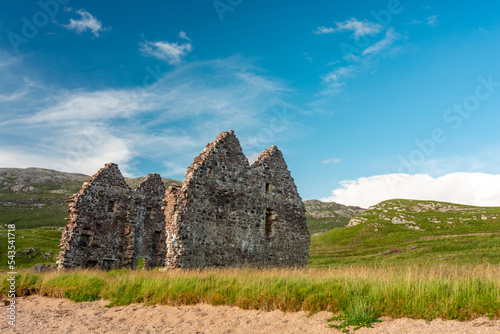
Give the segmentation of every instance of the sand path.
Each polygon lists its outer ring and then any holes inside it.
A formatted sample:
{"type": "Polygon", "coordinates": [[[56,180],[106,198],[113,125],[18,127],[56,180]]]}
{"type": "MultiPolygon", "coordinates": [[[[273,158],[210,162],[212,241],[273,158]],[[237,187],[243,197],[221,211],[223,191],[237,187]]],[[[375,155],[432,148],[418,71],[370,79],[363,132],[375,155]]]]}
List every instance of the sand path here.
{"type": "MultiPolygon", "coordinates": [[[[278,333],[340,333],[336,330],[325,328],[326,320],[332,314],[323,312],[308,317],[306,312],[284,313],[280,311],[266,312],[251,310],[242,310],[236,307],[201,305],[175,307],[171,306],[134,304],[120,307],[106,308],[107,301],[75,303],[68,300],[35,296],[17,298],[17,333],[183,333],[263,333],[267,334],[278,333]]],[[[500,333],[500,320],[490,320],[486,318],[480,318],[469,322],[447,321],[436,320],[429,322],[422,320],[401,319],[393,320],[386,319],[381,323],[377,323],[373,329],[362,328],[355,333],[430,333],[472,333],[500,333]]],[[[13,333],[11,326],[7,324],[5,307],[1,308],[0,333],[13,333]]]]}

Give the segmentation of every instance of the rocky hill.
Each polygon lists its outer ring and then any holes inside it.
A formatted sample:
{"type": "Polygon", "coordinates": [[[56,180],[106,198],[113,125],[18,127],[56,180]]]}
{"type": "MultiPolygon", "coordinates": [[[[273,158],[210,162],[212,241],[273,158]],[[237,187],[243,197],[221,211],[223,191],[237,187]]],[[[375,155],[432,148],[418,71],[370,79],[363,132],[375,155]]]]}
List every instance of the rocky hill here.
{"type": "Polygon", "coordinates": [[[364,212],[365,209],[355,206],[348,206],[332,202],[323,202],[316,200],[309,200],[304,202],[306,210],[306,214],[310,232],[314,235],[318,235],[334,228],[342,227],[346,226],[353,217],[364,212]]]}
{"type": "Polygon", "coordinates": [[[310,250],[310,262],[314,265],[345,263],[360,263],[364,264],[408,261],[477,262],[500,263],[500,207],[478,207],[442,202],[395,199],[382,202],[369,208],[349,221],[345,228],[332,230],[312,239],[310,250]]]}
{"type": "Polygon", "coordinates": [[[500,222],[499,215],[500,215],[499,208],[476,207],[443,202],[429,201],[401,200],[388,200],[371,207],[363,213],[351,219],[345,227],[352,227],[361,224],[380,228],[384,228],[387,224],[398,225],[407,229],[424,231],[429,230],[447,229],[464,226],[476,222],[496,222],[500,222]]]}
{"type": "MultiPolygon", "coordinates": [[[[48,226],[64,226],[66,223],[64,218],[68,216],[66,200],[69,196],[80,190],[83,184],[90,176],[80,174],[60,172],[48,169],[36,168],[19,169],[15,168],[0,168],[0,225],[14,223],[18,229],[48,226]]],[[[145,177],[125,179],[134,190],[145,177]]],[[[162,178],[166,186],[176,183],[180,184],[180,181],[162,178]]]]}

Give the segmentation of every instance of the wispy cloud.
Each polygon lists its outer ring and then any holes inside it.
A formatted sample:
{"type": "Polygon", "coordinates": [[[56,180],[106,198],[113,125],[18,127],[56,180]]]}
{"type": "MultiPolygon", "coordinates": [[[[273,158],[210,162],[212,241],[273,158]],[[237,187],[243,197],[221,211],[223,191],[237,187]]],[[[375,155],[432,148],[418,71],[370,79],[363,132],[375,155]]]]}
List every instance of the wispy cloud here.
{"type": "Polygon", "coordinates": [[[335,22],[337,28],[329,27],[329,28],[322,26],[317,28],[314,32],[316,34],[326,34],[338,32],[353,31],[353,38],[358,38],[365,35],[372,35],[380,32],[383,28],[380,24],[371,22],[367,21],[369,20],[359,21],[354,17],[350,19],[342,22],[335,22]]]}
{"type": "MultiPolygon", "coordinates": [[[[158,41],[154,42],[146,41],[140,44],[143,54],[154,57],[167,62],[172,65],[178,65],[187,54],[192,51],[192,44],[188,42],[180,44],[178,43],[171,43],[164,41],[158,41]]],[[[179,32],[179,37],[189,41],[191,41],[183,31],[179,32]]]]}
{"type": "Polygon", "coordinates": [[[353,33],[350,37],[353,44],[347,43],[340,43],[341,49],[344,54],[341,60],[334,62],[337,67],[322,77],[322,82],[326,87],[317,95],[321,98],[311,104],[315,109],[321,109],[323,104],[322,99],[338,94],[348,78],[353,78],[357,74],[369,68],[373,73],[373,65],[379,57],[398,49],[392,45],[401,37],[392,27],[384,27],[379,24],[365,20],[360,21],[354,17],[350,19],[342,22],[336,22],[336,28],[329,28],[322,26],[317,28],[315,34],[323,34],[347,31],[352,31],[353,33]],[[360,37],[363,37],[363,42],[360,44],[360,37]]]}
{"type": "Polygon", "coordinates": [[[385,37],[381,40],[364,49],[362,53],[362,55],[372,55],[377,54],[385,50],[397,39],[397,35],[394,30],[393,28],[387,28],[386,31],[385,37]]]}
{"type": "Polygon", "coordinates": [[[319,26],[314,32],[314,34],[326,34],[333,33],[337,31],[335,28],[330,27],[328,28],[323,26],[319,26]]]}
{"type": "Polygon", "coordinates": [[[341,162],[342,160],[338,158],[334,158],[330,159],[326,159],[322,161],[322,164],[331,164],[329,163],[337,164],[341,162]]]}
{"type": "Polygon", "coordinates": [[[184,31],[180,31],[178,35],[178,37],[186,40],[191,41],[191,40],[184,31]]]}
{"type": "MultiPolygon", "coordinates": [[[[281,142],[294,137],[293,123],[291,119],[272,121],[276,109],[291,108],[284,100],[287,89],[278,81],[263,75],[260,69],[247,59],[233,57],[231,58],[182,64],[166,74],[151,86],[117,90],[113,89],[90,91],[60,89],[48,92],[35,111],[27,115],[18,115],[0,123],[0,141],[4,143],[0,151],[0,165],[16,167],[35,166],[93,174],[107,162],[113,161],[119,164],[123,172],[128,175],[144,174],[140,171],[143,159],[157,164],[156,171],[166,176],[179,177],[207,143],[213,140],[219,132],[231,129],[235,130],[244,149],[259,151],[277,142],[276,138],[268,135],[279,128],[281,142]],[[257,136],[262,129],[266,130],[265,136],[257,136]],[[39,133],[51,134],[40,138],[39,133]]],[[[35,100],[35,95],[28,95],[23,101],[35,100]]]]}
{"type": "Polygon", "coordinates": [[[429,17],[425,20],[427,20],[427,24],[430,26],[436,26],[438,23],[438,19],[437,15],[433,15],[429,17]]]}
{"type": "Polygon", "coordinates": [[[79,19],[75,19],[71,18],[69,24],[64,25],[67,29],[75,31],[79,34],[88,30],[90,30],[95,37],[99,37],[101,32],[111,29],[109,28],[104,28],[101,22],[91,14],[87,10],[81,9],[75,12],[81,17],[79,19]]]}
{"type": "Polygon", "coordinates": [[[323,83],[327,85],[328,89],[324,92],[330,94],[337,93],[344,84],[344,79],[352,75],[356,71],[356,67],[349,65],[351,66],[339,67],[328,73],[322,78],[323,83]]]}
{"type": "Polygon", "coordinates": [[[365,208],[385,200],[398,198],[424,200],[434,200],[481,206],[500,206],[500,175],[496,175],[480,173],[451,173],[440,177],[434,178],[426,174],[409,175],[405,174],[396,174],[378,175],[340,182],[340,187],[334,190],[330,196],[321,200],[338,202],[343,204],[360,206],[365,208]]]}

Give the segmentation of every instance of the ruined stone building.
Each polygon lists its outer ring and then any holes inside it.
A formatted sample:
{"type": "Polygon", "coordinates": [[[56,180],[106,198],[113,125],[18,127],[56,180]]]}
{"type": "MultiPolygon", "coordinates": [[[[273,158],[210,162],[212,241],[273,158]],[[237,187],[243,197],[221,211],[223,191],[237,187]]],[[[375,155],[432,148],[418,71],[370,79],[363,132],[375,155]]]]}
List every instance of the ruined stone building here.
{"type": "Polygon", "coordinates": [[[188,168],[182,186],[172,186],[166,191],[159,175],[151,173],[135,191],[129,188],[115,164],[108,164],[86,183],[80,192],[71,197],[69,221],[61,240],[59,261],[59,268],[96,267],[107,269],[116,268],[135,268],[138,260],[143,257],[146,269],[159,266],[188,268],[214,266],[239,266],[245,264],[261,266],[304,266],[307,262],[310,237],[305,216],[305,209],[281,152],[274,146],[265,150],[254,163],[250,165],[233,131],[221,133],[214,142],[210,143],[188,168]]]}
{"type": "Polygon", "coordinates": [[[68,223],[62,235],[58,262],[59,268],[84,268],[93,267],[105,269],[128,268],[135,268],[139,258],[143,258],[145,268],[153,268],[159,266],[163,266],[165,257],[165,227],[164,216],[161,205],[166,190],[159,174],[149,174],[139,186],[136,191],[132,191],[125,181],[116,164],[109,163],[85,183],[79,192],[70,197],[68,223]]]}

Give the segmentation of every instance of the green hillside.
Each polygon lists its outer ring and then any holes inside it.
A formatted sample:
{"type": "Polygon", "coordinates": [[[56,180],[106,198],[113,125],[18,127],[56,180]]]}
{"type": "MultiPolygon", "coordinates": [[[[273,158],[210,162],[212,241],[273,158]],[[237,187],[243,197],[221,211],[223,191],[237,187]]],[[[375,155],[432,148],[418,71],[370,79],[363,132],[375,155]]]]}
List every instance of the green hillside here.
{"type": "Polygon", "coordinates": [[[350,264],[379,265],[399,263],[421,263],[425,262],[444,263],[486,263],[500,264],[500,207],[478,207],[431,201],[402,200],[398,199],[386,201],[374,206],[351,220],[347,227],[334,229],[311,239],[309,266],[321,266],[350,264]]]}
{"type": "Polygon", "coordinates": [[[316,200],[309,200],[304,202],[309,231],[310,231],[312,235],[318,235],[334,228],[343,227],[348,224],[351,218],[365,211],[366,210],[355,206],[348,206],[332,202],[323,202],[316,200]]]}
{"type": "Polygon", "coordinates": [[[66,223],[64,219],[67,215],[67,208],[66,199],[81,188],[83,182],[87,180],[88,176],[81,174],[64,173],[48,169],[34,168],[21,169],[7,168],[0,168],[0,225],[9,224],[15,224],[18,229],[42,227],[43,226],[64,226],[66,223]]]}

